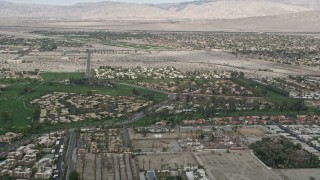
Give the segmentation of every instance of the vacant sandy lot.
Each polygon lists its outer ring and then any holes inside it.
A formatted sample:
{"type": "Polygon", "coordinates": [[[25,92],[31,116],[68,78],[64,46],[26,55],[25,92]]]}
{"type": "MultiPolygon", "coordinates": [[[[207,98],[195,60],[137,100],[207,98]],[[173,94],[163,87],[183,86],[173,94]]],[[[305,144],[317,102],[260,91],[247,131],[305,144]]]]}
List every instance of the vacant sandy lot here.
{"type": "Polygon", "coordinates": [[[79,172],[80,179],[90,180],[94,180],[95,178],[95,155],[93,154],[85,154],[87,155],[82,155],[77,157],[76,170],[78,172],[79,172]]]}
{"type": "Polygon", "coordinates": [[[226,153],[226,151],[220,151],[218,152],[203,152],[195,153],[196,157],[200,163],[206,167],[206,171],[208,175],[211,180],[258,180],[256,179],[263,180],[281,180],[282,178],[276,173],[270,170],[265,167],[252,156],[249,151],[242,151],[236,152],[226,153]]]}
{"type": "Polygon", "coordinates": [[[258,128],[242,128],[238,129],[238,132],[245,137],[263,137],[265,134],[263,130],[258,128]]]}
{"type": "Polygon", "coordinates": [[[182,150],[182,149],[179,144],[176,140],[167,140],[156,139],[152,140],[133,140],[132,143],[135,150],[139,149],[143,152],[149,152],[164,151],[164,150],[168,152],[177,152],[182,150]]]}
{"type": "MultiPolygon", "coordinates": [[[[142,51],[131,54],[101,54],[97,53],[92,55],[92,68],[97,68],[101,66],[126,67],[134,67],[138,66],[145,67],[156,67],[161,68],[169,66],[172,66],[184,71],[204,70],[209,71],[218,70],[222,71],[231,70],[243,71],[250,77],[282,77],[290,74],[294,75],[313,74],[318,74],[318,69],[314,69],[307,67],[299,67],[265,61],[236,57],[228,53],[222,52],[213,52],[201,51],[195,50],[197,51],[156,51],[146,52],[142,51]],[[269,69],[274,71],[272,72],[266,72],[258,71],[258,69],[269,69]]],[[[53,52],[52,54],[38,55],[30,55],[19,58],[22,60],[31,61],[30,63],[15,64],[17,63],[10,64],[6,64],[3,62],[11,58],[5,57],[0,60],[0,66],[6,68],[11,68],[12,70],[25,71],[39,69],[42,71],[80,71],[84,72],[85,68],[85,61],[86,53],[71,56],[68,60],[64,60],[63,57],[62,52],[53,52]]]]}

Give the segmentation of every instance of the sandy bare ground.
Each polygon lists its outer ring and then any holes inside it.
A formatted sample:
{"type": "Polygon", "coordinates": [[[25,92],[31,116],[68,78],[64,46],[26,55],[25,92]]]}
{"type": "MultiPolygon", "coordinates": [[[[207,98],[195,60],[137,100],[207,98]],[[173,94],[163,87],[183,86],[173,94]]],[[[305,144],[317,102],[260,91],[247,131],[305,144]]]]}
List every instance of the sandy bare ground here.
{"type": "Polygon", "coordinates": [[[297,74],[303,75],[304,74],[312,74],[319,75],[318,69],[306,67],[300,67],[259,60],[237,57],[228,53],[222,52],[191,51],[163,51],[159,52],[154,52],[147,54],[145,53],[141,54],[121,55],[115,54],[97,54],[93,56],[94,66],[98,66],[102,64],[113,66],[119,66],[134,67],[138,66],[157,67],[173,66],[178,68],[183,71],[204,70],[212,71],[213,70],[234,70],[236,71],[241,70],[251,77],[279,77],[286,76],[290,74],[294,75],[297,74]],[[269,69],[274,72],[266,72],[258,71],[258,69],[269,69]]]}
{"type": "Polygon", "coordinates": [[[87,155],[82,155],[82,156],[77,158],[78,160],[76,165],[76,169],[80,176],[80,179],[85,180],[94,180],[95,178],[95,155],[91,154],[85,154],[87,155]]]}
{"type": "Polygon", "coordinates": [[[242,128],[238,129],[238,132],[242,135],[246,137],[262,137],[266,134],[263,131],[263,130],[256,128],[242,128]]]}
{"type": "Polygon", "coordinates": [[[273,170],[276,172],[280,174],[283,179],[294,180],[307,180],[312,179],[312,177],[316,180],[320,180],[320,169],[285,169],[281,170],[273,170]]]}
{"type": "MultiPolygon", "coordinates": [[[[228,70],[241,71],[245,72],[248,77],[285,77],[289,75],[319,75],[319,70],[311,67],[300,67],[265,61],[236,57],[228,53],[222,52],[190,51],[152,51],[151,53],[141,52],[130,54],[93,54],[92,59],[92,68],[97,68],[101,66],[126,67],[134,67],[138,66],[147,67],[163,67],[172,66],[184,71],[190,71],[199,70],[212,71],[217,70],[224,71],[228,70]],[[258,71],[258,69],[269,69],[274,71],[272,72],[258,71]]],[[[74,56],[69,57],[69,60],[63,60],[62,52],[57,52],[47,55],[30,55],[21,57],[21,60],[33,61],[30,63],[14,64],[16,63],[6,64],[5,62],[8,58],[8,57],[0,55],[0,63],[1,67],[19,71],[24,71],[38,69],[42,71],[65,72],[79,71],[84,73],[85,67],[85,60],[80,58],[87,55],[84,53],[74,56]]]]}
{"type": "Polygon", "coordinates": [[[81,30],[92,31],[103,30],[124,31],[133,30],[156,31],[215,31],[248,32],[320,32],[320,25],[316,22],[319,22],[319,11],[312,11],[310,12],[304,12],[284,15],[261,17],[255,17],[231,19],[215,19],[173,20],[129,20],[107,20],[67,21],[51,20],[53,21],[39,20],[35,21],[31,20],[15,19],[0,19],[1,28],[6,29],[15,28],[19,27],[19,30],[32,29],[35,27],[39,30],[81,30]]]}
{"type": "Polygon", "coordinates": [[[136,140],[132,141],[133,146],[135,150],[139,149],[143,152],[148,152],[163,151],[163,149],[166,149],[166,151],[171,152],[178,152],[182,150],[182,149],[179,144],[176,140],[169,140],[155,139],[153,140],[136,140]]]}
{"type": "Polygon", "coordinates": [[[162,165],[162,169],[169,169],[169,168],[173,169],[180,168],[184,166],[197,166],[198,164],[191,154],[189,153],[185,153],[181,154],[154,154],[137,156],[139,167],[141,169],[147,170],[152,169],[156,170],[160,170],[162,165]],[[150,168],[149,169],[149,164],[150,164],[150,168]]]}

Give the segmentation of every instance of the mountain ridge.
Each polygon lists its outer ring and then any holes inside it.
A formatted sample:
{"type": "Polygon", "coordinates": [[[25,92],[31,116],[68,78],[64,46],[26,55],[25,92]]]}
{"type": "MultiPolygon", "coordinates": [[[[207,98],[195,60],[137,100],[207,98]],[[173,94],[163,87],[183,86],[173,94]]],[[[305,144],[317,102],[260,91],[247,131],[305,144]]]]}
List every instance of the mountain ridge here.
{"type": "Polygon", "coordinates": [[[73,19],[86,20],[95,19],[107,20],[111,19],[115,20],[138,19],[142,20],[149,19],[165,19],[169,20],[186,19],[231,19],[251,17],[269,16],[295,13],[313,11],[318,9],[318,5],[316,0],[309,0],[309,4],[307,0],[301,0],[301,5],[297,5],[298,0],[279,0],[280,2],[273,0],[214,0],[210,1],[196,1],[177,3],[148,4],[128,3],[107,1],[97,2],[79,3],[69,6],[21,3],[15,3],[4,1],[0,1],[0,18],[15,18],[64,19],[73,19]]]}

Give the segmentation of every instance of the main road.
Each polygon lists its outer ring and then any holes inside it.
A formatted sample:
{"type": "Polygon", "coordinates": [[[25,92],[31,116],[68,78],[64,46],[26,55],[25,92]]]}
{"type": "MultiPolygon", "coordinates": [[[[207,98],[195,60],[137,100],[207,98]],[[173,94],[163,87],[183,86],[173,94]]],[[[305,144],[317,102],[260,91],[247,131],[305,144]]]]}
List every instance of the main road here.
{"type": "Polygon", "coordinates": [[[66,174],[66,180],[69,180],[69,176],[71,172],[75,169],[73,158],[73,152],[76,146],[76,134],[75,129],[70,129],[69,131],[70,135],[68,147],[66,157],[67,164],[68,166],[66,174]]]}

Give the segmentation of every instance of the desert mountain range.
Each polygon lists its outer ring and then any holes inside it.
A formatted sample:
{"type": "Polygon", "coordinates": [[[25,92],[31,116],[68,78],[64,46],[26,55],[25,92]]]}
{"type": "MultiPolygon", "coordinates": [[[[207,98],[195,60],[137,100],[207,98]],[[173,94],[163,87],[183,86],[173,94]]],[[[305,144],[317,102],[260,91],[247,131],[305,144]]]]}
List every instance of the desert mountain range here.
{"type": "Polygon", "coordinates": [[[112,19],[121,20],[131,19],[148,20],[158,19],[165,20],[193,19],[197,20],[202,19],[210,20],[215,19],[232,19],[239,18],[262,17],[293,14],[300,14],[314,12],[312,13],[320,15],[319,11],[320,9],[320,0],[212,0],[210,1],[197,1],[168,4],[141,4],[114,2],[108,1],[93,3],[81,3],[69,6],[46,5],[40,4],[12,3],[13,2],[0,1],[0,18],[22,18],[53,19],[92,20],[90,19],[101,20],[108,20],[112,19]]]}

